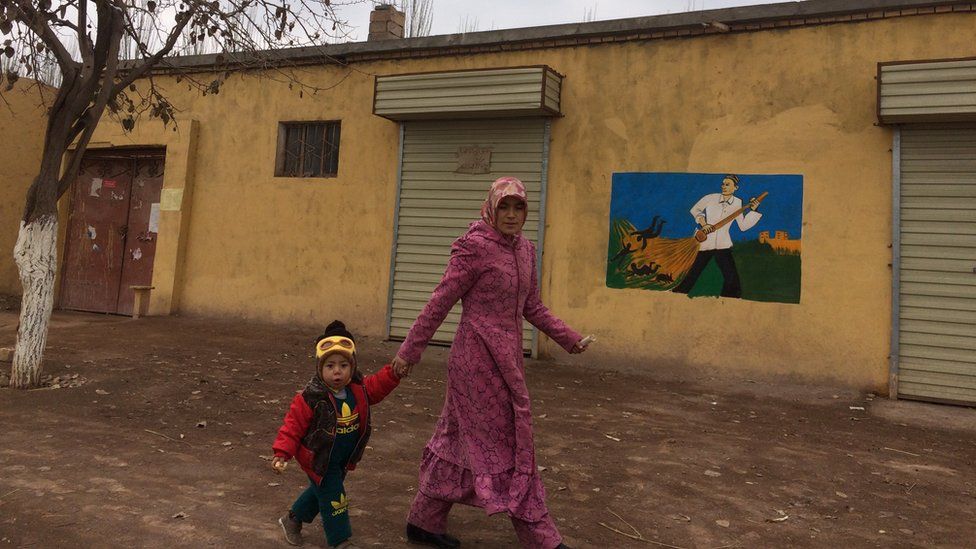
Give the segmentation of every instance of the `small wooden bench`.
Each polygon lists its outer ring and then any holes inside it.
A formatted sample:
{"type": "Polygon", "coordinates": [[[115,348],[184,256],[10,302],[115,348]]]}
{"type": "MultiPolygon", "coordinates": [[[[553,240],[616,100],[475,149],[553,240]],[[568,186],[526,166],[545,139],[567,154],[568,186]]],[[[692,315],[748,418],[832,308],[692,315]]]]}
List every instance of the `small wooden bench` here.
{"type": "Polygon", "coordinates": [[[132,318],[137,319],[141,316],[145,316],[148,310],[150,292],[155,288],[152,286],[129,286],[134,292],[134,303],[132,315],[132,318]]]}

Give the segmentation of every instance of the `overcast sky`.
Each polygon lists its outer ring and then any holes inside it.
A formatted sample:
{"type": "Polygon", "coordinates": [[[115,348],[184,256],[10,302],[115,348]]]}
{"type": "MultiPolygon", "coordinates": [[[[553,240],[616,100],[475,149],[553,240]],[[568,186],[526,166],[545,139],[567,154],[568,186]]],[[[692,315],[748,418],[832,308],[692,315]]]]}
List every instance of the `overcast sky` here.
{"type": "MultiPolygon", "coordinates": [[[[748,0],[433,0],[432,35],[458,33],[463,26],[480,30],[495,30],[567,23],[582,22],[589,12],[596,16],[588,19],[603,20],[722,8],[737,6],[776,3],[768,1],[748,0]]],[[[358,41],[365,40],[368,29],[369,12],[378,1],[366,0],[357,4],[343,6],[338,10],[341,18],[349,22],[353,40],[358,41]]]]}

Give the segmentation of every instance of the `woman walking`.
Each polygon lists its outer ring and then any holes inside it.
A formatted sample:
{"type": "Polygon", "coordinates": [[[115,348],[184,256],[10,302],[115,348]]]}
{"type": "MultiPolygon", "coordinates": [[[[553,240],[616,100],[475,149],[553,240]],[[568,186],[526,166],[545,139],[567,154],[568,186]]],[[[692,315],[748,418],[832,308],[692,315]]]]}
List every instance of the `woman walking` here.
{"type": "Polygon", "coordinates": [[[409,541],[448,548],[461,546],[456,538],[446,534],[448,513],[455,502],[483,508],[488,514],[508,513],[523,547],[533,549],[566,548],[546,507],[544,489],[536,467],[529,396],[524,377],[522,342],[523,317],[572,354],[587,349],[579,335],[551,313],[540,301],[537,281],[534,244],[520,234],[528,212],[524,184],[512,176],[494,181],[481,211],[482,219],[471,224],[469,230],[454,242],[447,270],[399,349],[393,365],[398,374],[407,375],[454,304],[462,299],[463,310],[448,360],[447,393],[442,413],[422,457],[418,490],[408,517],[407,534],[409,541]]]}

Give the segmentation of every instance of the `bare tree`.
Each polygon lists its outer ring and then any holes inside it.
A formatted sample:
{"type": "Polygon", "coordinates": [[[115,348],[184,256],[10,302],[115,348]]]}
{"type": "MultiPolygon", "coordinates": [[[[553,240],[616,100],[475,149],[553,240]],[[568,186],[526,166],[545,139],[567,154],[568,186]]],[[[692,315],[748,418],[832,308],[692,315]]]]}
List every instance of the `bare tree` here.
{"type": "MultiPolygon", "coordinates": [[[[8,43],[4,48],[5,52],[10,52],[0,55],[0,81],[6,75],[10,74],[17,75],[19,68],[19,63],[15,57],[16,53],[8,43]]],[[[8,82],[7,87],[8,91],[13,88],[13,84],[18,78],[14,78],[12,82],[8,82]]]]}
{"type": "Polygon", "coordinates": [[[478,18],[466,15],[461,18],[458,27],[458,33],[462,33],[477,32],[480,26],[478,18]]]}
{"type": "Polygon", "coordinates": [[[584,14],[581,22],[591,22],[596,21],[597,5],[598,4],[594,4],[591,8],[584,8],[584,14]]]}
{"type": "MultiPolygon", "coordinates": [[[[51,87],[56,88],[60,87],[61,83],[61,74],[59,70],[56,58],[47,51],[39,62],[34,76],[40,83],[45,84],[51,87]]],[[[78,57],[77,47],[73,46],[68,50],[74,59],[78,57]]]]}
{"type": "MultiPolygon", "coordinates": [[[[284,61],[267,49],[282,46],[307,46],[345,37],[346,24],[339,20],[329,0],[0,0],[0,33],[4,39],[3,55],[18,62],[5,67],[4,77],[10,87],[20,77],[46,72],[52,58],[61,84],[49,107],[42,159],[36,176],[29,188],[14,254],[24,291],[10,386],[27,389],[38,384],[53,303],[56,263],[57,203],[76,175],[94,130],[107,111],[127,131],[132,129],[140,115],[161,119],[165,125],[171,122],[175,109],[154,84],[153,70],[169,65],[167,57],[175,53],[177,44],[213,43],[222,53],[215,56],[215,74],[223,74],[228,67],[263,68],[291,78],[281,66],[284,61]]],[[[203,93],[216,92],[223,81],[220,76],[209,82],[188,76],[185,81],[203,93]]]]}
{"type": "Polygon", "coordinates": [[[406,27],[407,37],[421,37],[430,35],[433,18],[433,0],[402,0],[397,8],[405,13],[406,19],[406,27]]]}
{"type": "Polygon", "coordinates": [[[159,45],[153,27],[154,22],[152,13],[148,9],[148,0],[132,0],[134,12],[130,19],[132,33],[123,33],[121,38],[120,57],[127,60],[138,58],[140,51],[140,45],[145,45],[147,49],[152,50],[158,49],[159,45]]]}

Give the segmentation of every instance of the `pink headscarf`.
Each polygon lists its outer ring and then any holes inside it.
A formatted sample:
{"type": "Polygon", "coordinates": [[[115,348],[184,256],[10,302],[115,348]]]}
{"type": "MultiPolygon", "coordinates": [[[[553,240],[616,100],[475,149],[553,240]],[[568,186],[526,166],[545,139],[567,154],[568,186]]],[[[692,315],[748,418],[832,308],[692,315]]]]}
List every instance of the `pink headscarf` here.
{"type": "Polygon", "coordinates": [[[495,228],[495,214],[499,204],[505,197],[512,196],[518,198],[527,204],[527,197],[524,184],[518,179],[514,177],[501,177],[493,182],[486,199],[481,208],[481,216],[483,220],[491,226],[495,228]]]}

